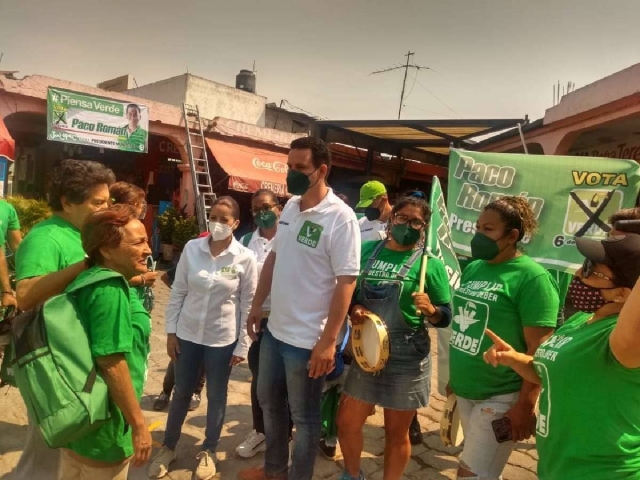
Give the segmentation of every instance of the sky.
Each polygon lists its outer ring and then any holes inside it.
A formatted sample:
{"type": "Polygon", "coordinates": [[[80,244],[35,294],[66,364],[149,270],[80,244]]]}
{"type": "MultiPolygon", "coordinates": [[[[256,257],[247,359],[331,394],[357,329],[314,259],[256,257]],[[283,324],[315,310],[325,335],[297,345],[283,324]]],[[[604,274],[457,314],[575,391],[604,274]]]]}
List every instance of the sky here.
{"type": "Polygon", "coordinates": [[[407,51],[415,52],[412,63],[431,69],[409,70],[402,119],[509,118],[540,118],[553,103],[553,84],[573,81],[578,88],[640,62],[640,0],[359,0],[87,0],[0,0],[0,70],[19,70],[19,75],[40,74],[90,85],[129,73],[140,86],[187,72],[232,86],[238,71],[256,66],[257,93],[278,104],[283,98],[296,107],[327,119],[397,119],[404,69],[370,76],[370,72],[403,64],[407,51]]]}

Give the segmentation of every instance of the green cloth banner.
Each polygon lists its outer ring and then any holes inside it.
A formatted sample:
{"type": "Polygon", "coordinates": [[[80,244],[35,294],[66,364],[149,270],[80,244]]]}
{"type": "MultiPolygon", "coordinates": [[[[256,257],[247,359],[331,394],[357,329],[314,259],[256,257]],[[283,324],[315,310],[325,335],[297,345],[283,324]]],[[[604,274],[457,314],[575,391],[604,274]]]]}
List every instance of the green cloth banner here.
{"type": "MultiPolygon", "coordinates": [[[[453,245],[448,212],[444,195],[438,177],[434,175],[431,187],[430,206],[432,210],[432,215],[427,238],[427,247],[430,254],[440,259],[444,264],[448,275],[452,296],[460,284],[461,270],[453,245]]],[[[437,329],[438,339],[438,392],[445,397],[445,389],[449,379],[449,343],[451,335],[451,327],[437,329]]]]}
{"type": "Polygon", "coordinates": [[[605,239],[608,218],[618,210],[635,206],[640,184],[640,166],[636,161],[604,158],[593,158],[578,156],[544,156],[479,152],[452,149],[449,163],[448,196],[449,221],[455,250],[461,254],[470,256],[470,242],[475,232],[475,223],[483,208],[491,201],[509,195],[526,197],[537,217],[538,230],[533,237],[523,239],[522,244],[527,254],[547,268],[574,273],[579,268],[583,259],[575,247],[575,236],[595,239],[605,239]]]}
{"type": "Polygon", "coordinates": [[[147,152],[149,115],[148,108],[143,105],[100,97],[72,91],[50,87],[48,91],[47,110],[47,138],[54,141],[141,153],[147,152]]]}

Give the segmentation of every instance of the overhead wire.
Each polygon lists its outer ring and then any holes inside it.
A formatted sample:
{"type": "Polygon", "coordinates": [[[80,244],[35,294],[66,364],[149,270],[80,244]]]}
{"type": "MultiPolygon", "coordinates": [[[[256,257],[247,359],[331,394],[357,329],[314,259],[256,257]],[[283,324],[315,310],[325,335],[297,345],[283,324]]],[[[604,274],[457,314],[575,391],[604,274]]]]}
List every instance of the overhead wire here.
{"type": "Polygon", "coordinates": [[[416,83],[420,86],[438,101],[456,116],[459,118],[457,119],[462,119],[462,118],[458,113],[435,94],[432,92],[425,86],[419,81],[416,83]]]}

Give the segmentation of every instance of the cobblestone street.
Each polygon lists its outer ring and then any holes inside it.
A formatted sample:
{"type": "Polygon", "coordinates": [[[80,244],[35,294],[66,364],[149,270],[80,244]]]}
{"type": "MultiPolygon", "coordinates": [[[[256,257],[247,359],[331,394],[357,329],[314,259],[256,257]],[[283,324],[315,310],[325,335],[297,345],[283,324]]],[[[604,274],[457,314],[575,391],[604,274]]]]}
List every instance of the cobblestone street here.
{"type": "MultiPolygon", "coordinates": [[[[219,473],[217,478],[235,480],[239,470],[261,464],[264,453],[248,460],[242,460],[234,454],[235,447],[242,442],[251,429],[250,386],[250,373],[246,362],[234,368],[230,383],[226,420],[218,450],[219,473]]],[[[419,412],[420,421],[424,434],[424,443],[413,447],[411,460],[403,478],[408,479],[422,480],[455,478],[456,457],[460,450],[442,447],[438,432],[439,418],[444,405],[444,398],[434,393],[429,407],[419,412]]],[[[153,433],[154,441],[162,442],[167,413],[153,411],[152,404],[161,387],[168,358],[165,352],[164,312],[169,290],[159,282],[156,289],[156,309],[153,315],[152,354],[150,358],[148,380],[141,404],[150,424],[160,421],[160,425],[153,433]]],[[[17,390],[4,388],[0,393],[0,478],[8,474],[19,459],[26,432],[26,411],[17,390]]],[[[166,479],[185,480],[192,478],[190,473],[197,465],[196,455],[204,436],[205,419],[207,402],[204,396],[201,406],[187,417],[178,449],[178,459],[166,479]]],[[[383,420],[382,413],[379,408],[375,416],[370,417],[365,429],[365,446],[363,454],[363,467],[370,480],[382,480],[384,433],[381,427],[383,420]]],[[[512,455],[504,473],[505,480],[529,480],[537,478],[535,474],[537,454],[533,443],[521,443],[512,455]]],[[[341,470],[341,457],[339,449],[335,461],[329,461],[318,455],[314,479],[337,479],[341,470]]],[[[129,476],[130,480],[147,478],[146,467],[142,469],[132,469],[129,476]]],[[[435,369],[433,375],[433,386],[437,385],[435,369]]],[[[436,344],[434,335],[432,345],[436,344]]]]}

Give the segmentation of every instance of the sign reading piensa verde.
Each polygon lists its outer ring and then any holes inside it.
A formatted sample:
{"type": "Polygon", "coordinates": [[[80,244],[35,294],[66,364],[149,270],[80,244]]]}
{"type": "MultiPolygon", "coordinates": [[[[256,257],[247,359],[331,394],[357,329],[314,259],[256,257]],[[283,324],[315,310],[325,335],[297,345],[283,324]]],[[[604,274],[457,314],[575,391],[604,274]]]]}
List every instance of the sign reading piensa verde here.
{"type": "Polygon", "coordinates": [[[48,131],[47,136],[48,140],[142,153],[147,152],[149,115],[147,107],[141,104],[126,102],[88,95],[83,93],[50,87],[48,91],[47,112],[48,131]]]}
{"type": "Polygon", "coordinates": [[[524,238],[522,242],[525,252],[545,267],[574,273],[584,260],[575,247],[575,236],[600,240],[605,238],[608,228],[608,219],[616,210],[635,206],[640,186],[640,166],[636,161],[605,158],[595,158],[579,156],[548,156],[475,152],[452,149],[450,156],[448,184],[448,203],[449,219],[455,251],[470,257],[470,241],[474,234],[477,218],[488,203],[501,197],[509,195],[526,197],[537,218],[538,230],[531,238],[524,238]]]}

